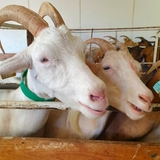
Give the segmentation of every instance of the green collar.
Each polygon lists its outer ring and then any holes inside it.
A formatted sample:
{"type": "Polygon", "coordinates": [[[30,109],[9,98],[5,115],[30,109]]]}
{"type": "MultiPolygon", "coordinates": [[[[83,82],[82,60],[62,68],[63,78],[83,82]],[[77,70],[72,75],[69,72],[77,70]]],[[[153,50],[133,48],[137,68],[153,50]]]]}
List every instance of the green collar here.
{"type": "Polygon", "coordinates": [[[22,79],[21,80],[20,87],[25,96],[34,101],[55,101],[55,98],[49,99],[45,99],[38,96],[30,90],[29,89],[26,85],[25,86],[24,80],[27,74],[28,70],[25,70],[22,74],[22,79]]]}

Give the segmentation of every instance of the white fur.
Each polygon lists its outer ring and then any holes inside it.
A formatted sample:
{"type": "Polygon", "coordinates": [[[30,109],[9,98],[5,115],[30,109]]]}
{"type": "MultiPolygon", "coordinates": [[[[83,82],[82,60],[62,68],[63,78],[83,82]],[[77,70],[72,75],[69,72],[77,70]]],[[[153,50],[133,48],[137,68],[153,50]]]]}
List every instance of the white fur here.
{"type": "MultiPolygon", "coordinates": [[[[123,112],[129,117],[134,120],[140,119],[144,116],[146,112],[150,112],[152,108],[150,105],[153,98],[152,92],[144,85],[140,79],[139,74],[141,70],[141,67],[139,63],[133,59],[129,52],[125,48],[121,48],[121,46],[117,46],[122,49],[117,51],[112,50],[105,53],[105,55],[100,64],[93,64],[87,61],[87,63],[91,69],[98,77],[104,81],[107,87],[107,93],[109,104],[113,106],[119,110],[123,112]],[[139,108],[143,110],[144,112],[138,112],[134,109],[132,105],[134,105],[139,108]],[[110,68],[107,70],[103,69],[108,66],[110,68]]],[[[89,119],[83,115],[78,111],[72,109],[68,111],[60,111],[54,110],[52,111],[46,124],[45,133],[45,137],[66,138],[72,138],[89,139],[97,137],[99,133],[100,134],[104,127],[110,114],[108,110],[104,116],[93,119],[89,119]],[[67,122],[66,118],[68,120],[68,124],[67,122]]]]}
{"type": "MultiPolygon", "coordinates": [[[[84,51],[85,47],[83,41],[79,38],[71,35],[68,29],[64,24],[58,28],[50,27],[43,29],[33,43],[23,51],[17,54],[13,57],[6,60],[0,63],[0,74],[7,74],[19,71],[20,70],[28,68],[28,72],[26,80],[27,85],[30,90],[35,93],[39,96],[46,99],[56,97],[69,106],[72,106],[74,109],[82,111],[86,116],[91,117],[95,117],[99,116],[93,112],[96,110],[105,110],[108,104],[106,93],[106,88],[105,84],[92,73],[84,61],[85,59],[84,51]],[[47,62],[43,62],[39,61],[43,58],[49,59],[47,62]],[[91,97],[91,94],[98,97],[95,101],[91,97]]],[[[0,109],[0,136],[29,136],[35,133],[43,127],[48,117],[50,110],[10,110],[0,109]]],[[[19,87],[16,91],[1,91],[0,100],[12,100],[29,101],[29,99],[22,93],[19,87]]]]}

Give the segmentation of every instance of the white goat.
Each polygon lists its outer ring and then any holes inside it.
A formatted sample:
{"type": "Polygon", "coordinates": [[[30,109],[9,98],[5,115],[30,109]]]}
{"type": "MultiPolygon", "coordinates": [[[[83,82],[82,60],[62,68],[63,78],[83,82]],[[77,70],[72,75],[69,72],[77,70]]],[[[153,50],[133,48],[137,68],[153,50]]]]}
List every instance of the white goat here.
{"type": "MultiPolygon", "coordinates": [[[[106,87],[104,83],[92,73],[88,66],[85,63],[85,56],[84,52],[85,46],[83,41],[79,38],[71,35],[62,18],[55,8],[54,18],[56,27],[48,27],[48,24],[36,13],[22,6],[16,5],[10,5],[0,9],[0,25],[6,21],[11,20],[15,21],[21,24],[35,36],[35,41],[23,51],[8,59],[0,63],[0,75],[13,73],[23,69],[28,69],[23,74],[23,80],[20,85],[21,87],[13,91],[1,91],[0,99],[8,101],[16,100],[19,101],[28,101],[35,100],[32,96],[36,97],[36,100],[52,100],[56,97],[66,104],[83,113],[88,117],[97,117],[105,114],[108,103],[106,95],[106,87]]],[[[30,136],[38,131],[42,129],[48,117],[50,110],[29,110],[17,109],[13,110],[9,109],[0,109],[0,136],[30,136]]]]}
{"type": "MultiPolygon", "coordinates": [[[[153,96],[152,92],[145,86],[138,76],[140,72],[141,68],[140,63],[134,60],[126,48],[122,44],[118,43],[116,49],[106,41],[102,39],[95,38],[87,40],[86,43],[95,43],[99,45],[105,54],[100,64],[94,64],[88,61],[86,61],[91,69],[98,77],[104,81],[107,87],[108,98],[109,104],[113,106],[119,110],[123,112],[129,117],[134,120],[142,118],[145,114],[145,112],[149,112],[152,110],[151,103],[153,96]]],[[[83,115],[78,111],[71,109],[67,111],[61,111],[55,110],[51,111],[50,115],[45,127],[45,137],[68,138],[73,138],[88,139],[97,137],[103,129],[111,112],[107,111],[104,115],[95,119],[90,119],[83,115]]]]}
{"type": "MultiPolygon", "coordinates": [[[[160,143],[160,112],[154,112],[146,113],[144,117],[136,121],[134,121],[126,116],[124,113],[120,112],[112,112],[110,116],[108,121],[109,121],[106,125],[102,133],[97,139],[105,140],[124,141],[128,141],[126,140],[133,141],[140,141],[156,143],[160,143]]],[[[155,85],[158,80],[159,82],[160,77],[158,74],[158,69],[156,73],[151,80],[152,81],[148,83],[147,86],[152,90],[154,83],[155,85]]],[[[147,73],[149,74],[160,66],[160,61],[157,61],[148,71],[147,73]]],[[[158,94],[154,91],[153,93],[155,97],[154,98],[152,102],[155,101],[155,102],[160,100],[158,94]]]]}

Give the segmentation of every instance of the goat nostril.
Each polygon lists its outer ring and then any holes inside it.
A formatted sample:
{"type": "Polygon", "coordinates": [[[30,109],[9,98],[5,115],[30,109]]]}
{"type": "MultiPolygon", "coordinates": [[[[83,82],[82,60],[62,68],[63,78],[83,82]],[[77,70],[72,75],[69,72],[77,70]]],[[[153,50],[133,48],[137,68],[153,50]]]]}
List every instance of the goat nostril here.
{"type": "Polygon", "coordinates": [[[138,97],[143,100],[145,102],[149,104],[151,103],[151,100],[147,97],[143,95],[142,97],[142,95],[138,97]]]}
{"type": "Polygon", "coordinates": [[[105,94],[104,93],[100,93],[95,95],[92,94],[90,95],[90,99],[93,101],[100,101],[105,100],[105,94]]]}
{"type": "Polygon", "coordinates": [[[90,95],[91,100],[95,101],[95,100],[99,99],[99,96],[90,95]]]}

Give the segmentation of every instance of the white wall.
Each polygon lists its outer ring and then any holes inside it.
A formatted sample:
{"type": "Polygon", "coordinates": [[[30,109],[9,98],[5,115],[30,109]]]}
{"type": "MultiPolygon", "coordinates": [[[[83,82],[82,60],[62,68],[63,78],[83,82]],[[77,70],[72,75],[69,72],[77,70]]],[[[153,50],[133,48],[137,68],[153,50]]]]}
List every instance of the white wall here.
{"type": "MultiPolygon", "coordinates": [[[[49,0],[58,10],[61,14],[65,22],[70,29],[98,28],[116,28],[137,27],[160,26],[160,10],[159,8],[160,4],[160,0],[49,0]]],[[[21,50],[26,47],[26,35],[25,31],[10,31],[4,30],[0,29],[0,38],[5,48],[6,52],[17,52],[21,50]]],[[[129,31],[105,32],[97,32],[92,35],[95,37],[102,37],[106,35],[111,35],[116,37],[121,40],[120,35],[126,34],[134,40],[134,36],[143,36],[150,40],[150,36],[155,35],[155,31],[150,31],[141,31],[133,32],[129,31]]],[[[37,12],[40,5],[44,0],[1,0],[1,8],[7,5],[12,4],[16,4],[23,5],[37,12]]],[[[85,40],[91,36],[90,32],[86,33],[77,34],[85,40]]],[[[50,23],[48,24],[53,25],[49,18],[44,18],[50,23]]]]}

